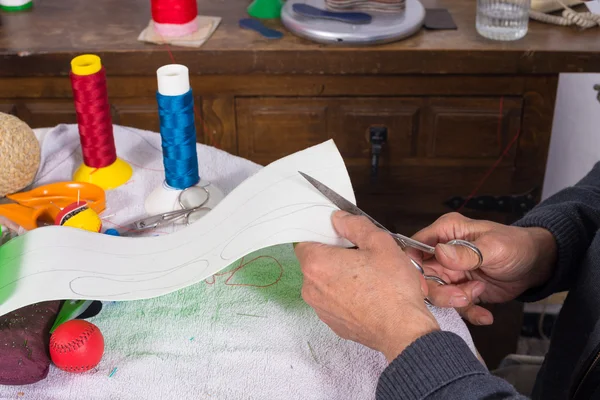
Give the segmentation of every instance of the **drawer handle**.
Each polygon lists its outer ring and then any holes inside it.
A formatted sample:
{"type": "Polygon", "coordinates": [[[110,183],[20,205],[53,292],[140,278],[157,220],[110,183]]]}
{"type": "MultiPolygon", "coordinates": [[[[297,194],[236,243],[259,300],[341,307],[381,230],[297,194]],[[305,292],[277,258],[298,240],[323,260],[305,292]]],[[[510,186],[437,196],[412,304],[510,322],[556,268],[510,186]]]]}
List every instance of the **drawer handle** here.
{"type": "Polygon", "coordinates": [[[369,135],[371,146],[371,177],[376,177],[378,172],[379,160],[382,150],[383,146],[387,140],[387,127],[383,126],[373,126],[369,128],[369,135]]]}

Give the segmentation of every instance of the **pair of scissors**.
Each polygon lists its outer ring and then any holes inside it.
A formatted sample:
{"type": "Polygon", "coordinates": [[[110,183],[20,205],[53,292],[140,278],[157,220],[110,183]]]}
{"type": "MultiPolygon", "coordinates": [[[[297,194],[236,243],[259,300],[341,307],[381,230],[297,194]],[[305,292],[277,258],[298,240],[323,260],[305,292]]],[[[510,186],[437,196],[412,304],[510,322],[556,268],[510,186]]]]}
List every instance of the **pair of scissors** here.
{"type": "Polygon", "coordinates": [[[0,201],[0,215],[5,217],[11,221],[27,230],[32,230],[46,224],[53,224],[57,215],[66,207],[74,202],[85,201],[89,207],[99,214],[105,210],[106,203],[104,190],[98,186],[87,182],[71,182],[67,181],[49,184],[24,192],[8,195],[0,201]]]}
{"type": "MultiPolygon", "coordinates": [[[[411,247],[429,254],[435,255],[435,248],[426,244],[405,236],[390,231],[363,211],[349,201],[321,182],[304,173],[299,171],[302,176],[335,205],[342,210],[354,215],[365,216],[379,228],[392,236],[400,247],[404,250],[408,247],[411,247]]],[[[463,246],[474,252],[478,258],[475,268],[478,268],[483,262],[483,257],[481,251],[473,244],[465,240],[454,239],[446,244],[463,246]]],[[[437,276],[425,274],[423,267],[414,259],[410,258],[411,262],[427,280],[433,281],[441,285],[448,284],[444,280],[437,276]]],[[[424,300],[431,305],[428,299],[424,300]]]]}
{"type": "Polygon", "coordinates": [[[178,202],[181,209],[176,210],[142,218],[126,226],[123,232],[118,232],[122,236],[131,236],[134,234],[141,233],[148,230],[153,229],[165,224],[174,222],[183,218],[187,226],[196,221],[190,221],[190,216],[196,212],[202,210],[210,211],[210,207],[205,207],[210,198],[210,193],[204,186],[192,186],[181,191],[178,197],[178,202]],[[205,198],[201,201],[196,201],[199,193],[205,198]]]}

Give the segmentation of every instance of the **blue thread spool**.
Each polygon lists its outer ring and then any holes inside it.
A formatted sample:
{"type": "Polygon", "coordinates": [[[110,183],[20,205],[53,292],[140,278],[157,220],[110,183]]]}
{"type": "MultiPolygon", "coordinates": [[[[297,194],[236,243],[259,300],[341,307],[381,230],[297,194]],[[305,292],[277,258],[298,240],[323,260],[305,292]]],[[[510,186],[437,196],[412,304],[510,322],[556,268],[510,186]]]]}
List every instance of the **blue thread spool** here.
{"type": "Polygon", "coordinates": [[[192,92],[189,82],[189,71],[187,67],[177,64],[169,64],[157,69],[158,90],[156,95],[160,122],[160,130],[163,154],[163,162],[165,170],[165,184],[173,189],[182,190],[195,185],[200,182],[198,167],[198,159],[196,147],[196,133],[194,115],[194,101],[192,92]]]}

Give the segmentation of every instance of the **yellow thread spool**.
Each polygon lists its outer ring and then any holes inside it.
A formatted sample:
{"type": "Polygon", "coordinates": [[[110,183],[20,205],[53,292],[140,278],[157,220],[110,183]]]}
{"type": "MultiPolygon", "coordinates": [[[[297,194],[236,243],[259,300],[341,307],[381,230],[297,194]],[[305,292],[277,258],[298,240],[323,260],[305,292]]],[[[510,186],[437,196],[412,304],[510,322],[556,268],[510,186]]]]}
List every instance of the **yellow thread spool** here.
{"type": "MultiPolygon", "coordinates": [[[[122,159],[117,158],[115,162],[107,167],[99,168],[90,167],[82,163],[80,167],[74,172],[73,181],[93,183],[105,190],[113,189],[127,182],[133,173],[131,166],[122,159]]],[[[102,68],[101,60],[99,56],[91,54],[84,54],[71,59],[71,70],[74,75],[83,76],[88,76],[98,73],[102,68]]]]}

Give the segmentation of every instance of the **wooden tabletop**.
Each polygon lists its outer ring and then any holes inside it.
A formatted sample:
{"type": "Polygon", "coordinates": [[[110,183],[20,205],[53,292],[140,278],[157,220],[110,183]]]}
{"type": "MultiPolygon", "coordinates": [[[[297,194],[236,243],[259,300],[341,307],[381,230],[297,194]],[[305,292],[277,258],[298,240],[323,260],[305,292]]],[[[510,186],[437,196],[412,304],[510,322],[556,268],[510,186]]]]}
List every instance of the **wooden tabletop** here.
{"type": "MultiPolygon", "coordinates": [[[[284,39],[274,41],[261,38],[256,33],[238,28],[239,18],[247,17],[246,10],[249,0],[199,0],[199,14],[222,17],[222,22],[211,38],[199,49],[171,47],[176,62],[187,65],[192,73],[217,74],[269,73],[276,74],[554,74],[562,72],[600,72],[600,27],[582,31],[572,27],[562,27],[530,21],[529,32],[525,38],[514,42],[499,42],[488,40],[478,35],[475,29],[476,0],[421,0],[426,8],[448,8],[458,26],[458,30],[421,31],[410,38],[390,44],[366,47],[342,47],[334,45],[322,45],[299,38],[286,31],[279,21],[270,21],[270,25],[285,31],[284,39]]],[[[95,53],[101,56],[104,64],[112,74],[129,75],[153,75],[157,67],[172,62],[165,46],[142,43],[136,39],[150,20],[150,0],[35,0],[32,11],[19,13],[0,13],[0,76],[67,75],[71,58],[81,53],[95,53]]]]}

